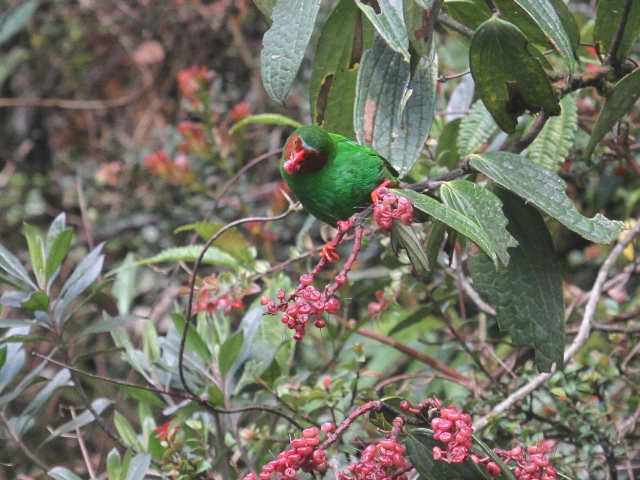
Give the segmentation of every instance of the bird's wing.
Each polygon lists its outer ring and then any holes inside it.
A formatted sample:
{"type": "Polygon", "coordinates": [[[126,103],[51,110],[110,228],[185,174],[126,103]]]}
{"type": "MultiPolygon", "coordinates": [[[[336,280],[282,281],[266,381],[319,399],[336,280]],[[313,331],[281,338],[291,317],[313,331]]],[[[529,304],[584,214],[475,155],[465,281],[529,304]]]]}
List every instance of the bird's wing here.
{"type": "Polygon", "coordinates": [[[386,158],[374,150],[370,148],[360,144],[348,138],[341,135],[330,133],[330,135],[333,140],[339,148],[352,148],[356,150],[364,151],[370,155],[375,156],[382,160],[385,166],[392,176],[399,177],[399,173],[397,171],[386,158]]]}

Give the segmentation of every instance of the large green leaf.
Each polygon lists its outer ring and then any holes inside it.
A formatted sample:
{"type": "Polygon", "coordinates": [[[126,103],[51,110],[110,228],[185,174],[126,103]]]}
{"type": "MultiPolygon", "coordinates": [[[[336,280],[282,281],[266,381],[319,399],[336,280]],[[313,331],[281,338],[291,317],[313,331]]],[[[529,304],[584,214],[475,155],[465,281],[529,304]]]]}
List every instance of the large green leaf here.
{"type": "Polygon", "coordinates": [[[230,369],[238,357],[244,342],[244,332],[241,330],[234,335],[230,337],[221,345],[219,354],[218,363],[220,369],[220,373],[224,376],[230,369]]]}
{"type": "Polygon", "coordinates": [[[455,209],[447,206],[428,196],[417,193],[411,190],[400,189],[393,192],[408,198],[412,203],[414,208],[444,223],[468,238],[474,242],[491,257],[493,261],[497,263],[498,257],[493,247],[491,239],[485,229],[473,220],[460,213],[455,209]]]}
{"type": "Polygon", "coordinates": [[[435,61],[429,64],[422,61],[410,79],[410,66],[403,59],[401,55],[391,50],[382,38],[378,37],[375,41],[373,49],[364,53],[358,75],[354,123],[358,141],[374,149],[387,159],[402,176],[408,172],[419,156],[430,129],[435,108],[437,77],[437,65],[435,61]]]}
{"type": "Polygon", "coordinates": [[[355,138],[353,123],[353,107],[357,77],[357,72],[363,52],[371,48],[373,41],[373,29],[370,22],[352,0],[341,0],[332,12],[322,30],[316,49],[310,85],[310,100],[313,122],[329,131],[343,135],[349,138],[355,138]]]}
{"type": "Polygon", "coordinates": [[[543,108],[551,115],[559,115],[560,107],[543,65],[530,49],[528,40],[516,26],[497,17],[493,17],[478,28],[472,39],[469,50],[470,69],[477,87],[477,91],[489,111],[500,128],[509,133],[513,133],[517,124],[517,118],[526,110],[536,111],[543,108]]]}
{"type": "MultiPolygon", "coordinates": [[[[571,27],[574,38],[572,42],[559,15],[554,7],[553,2],[549,0],[514,0],[527,12],[540,27],[556,50],[566,58],[569,65],[570,70],[575,70],[574,44],[577,46],[575,35],[576,30],[573,25],[571,27]]],[[[565,17],[565,21],[569,26],[570,24],[566,19],[566,11],[563,16],[565,17]]]]}
{"type": "Polygon", "coordinates": [[[263,37],[263,48],[261,54],[261,64],[262,78],[265,89],[269,96],[276,101],[282,102],[287,95],[296,75],[303,58],[305,50],[311,36],[321,0],[278,0],[272,11],[273,24],[263,37]]]}
{"type": "Polygon", "coordinates": [[[574,203],[565,194],[566,184],[561,178],[542,167],[519,155],[507,152],[491,152],[480,154],[474,154],[470,156],[470,165],[542,210],[563,224],[568,228],[594,243],[607,243],[615,239],[624,227],[623,223],[618,221],[612,221],[598,213],[590,220],[579,213],[574,203]]]}
{"type": "Polygon", "coordinates": [[[584,154],[587,159],[590,156],[598,143],[631,108],[637,101],[640,96],[640,67],[636,69],[621,79],[614,87],[613,92],[606,100],[592,133],[584,154]]]}
{"type": "MultiPolygon", "coordinates": [[[[597,5],[595,23],[593,31],[593,36],[594,42],[599,52],[603,54],[607,53],[610,47],[613,38],[617,31],[624,12],[624,4],[629,0],[600,0],[597,5]]],[[[617,51],[616,58],[621,59],[628,55],[637,39],[640,34],[640,3],[636,0],[631,0],[631,7],[627,17],[624,31],[617,51]]]]}
{"type": "Polygon", "coordinates": [[[468,114],[462,118],[459,129],[457,144],[458,153],[460,157],[465,157],[479,149],[484,143],[488,141],[498,128],[493,118],[481,100],[476,100],[468,114]]]}
{"type": "Polygon", "coordinates": [[[440,188],[440,195],[444,204],[456,210],[463,215],[474,221],[483,228],[490,240],[492,248],[496,253],[500,261],[506,266],[509,262],[508,248],[518,246],[516,241],[506,230],[507,220],[502,212],[500,200],[489,190],[467,180],[455,180],[444,184],[440,188]]]}
{"type": "Polygon", "coordinates": [[[437,446],[445,450],[444,444],[438,441],[433,438],[433,431],[421,428],[415,428],[410,431],[405,443],[407,450],[407,455],[411,463],[418,472],[422,480],[485,480],[486,476],[478,466],[478,465],[469,458],[468,461],[458,464],[450,464],[444,461],[433,459],[433,448],[437,446]]]}
{"type": "Polygon", "coordinates": [[[464,25],[474,31],[491,16],[491,12],[486,5],[486,2],[480,2],[472,0],[445,0],[444,6],[451,17],[453,19],[464,25]]]}
{"type": "Polygon", "coordinates": [[[420,57],[428,61],[432,59],[434,21],[437,17],[438,13],[433,7],[433,0],[426,2],[430,5],[422,5],[416,0],[411,0],[407,1],[403,1],[403,15],[409,42],[411,46],[420,57]]]}
{"type": "Polygon", "coordinates": [[[390,49],[402,55],[405,61],[409,63],[410,57],[409,48],[409,42],[404,21],[402,2],[394,0],[379,0],[375,3],[376,9],[361,0],[355,0],[358,6],[369,19],[380,35],[384,38],[390,49]]]}
{"type": "Polygon", "coordinates": [[[564,304],[561,275],[556,261],[554,245],[544,220],[539,212],[520,198],[504,189],[500,189],[496,192],[502,201],[504,213],[509,221],[507,229],[519,243],[518,247],[509,249],[511,259],[508,266],[496,269],[484,252],[477,251],[469,255],[469,265],[475,287],[496,309],[497,319],[501,330],[509,334],[516,345],[534,347],[537,367],[541,371],[550,371],[554,362],[560,369],[563,363],[564,341],[564,304]]]}
{"type": "Polygon", "coordinates": [[[544,167],[552,172],[556,173],[575,142],[578,118],[577,113],[577,106],[573,96],[568,95],[561,100],[561,114],[548,120],[540,133],[528,148],[525,153],[528,158],[537,164],[544,167]]]}

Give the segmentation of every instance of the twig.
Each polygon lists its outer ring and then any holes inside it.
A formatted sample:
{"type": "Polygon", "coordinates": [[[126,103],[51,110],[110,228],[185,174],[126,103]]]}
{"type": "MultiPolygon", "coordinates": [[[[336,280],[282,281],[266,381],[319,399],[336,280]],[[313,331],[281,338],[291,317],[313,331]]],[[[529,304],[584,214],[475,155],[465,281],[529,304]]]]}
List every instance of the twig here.
{"type": "Polygon", "coordinates": [[[543,109],[538,115],[531,127],[517,142],[505,150],[516,154],[521,152],[531,144],[540,133],[549,118],[549,114],[543,109]]]}
{"type": "Polygon", "coordinates": [[[606,65],[610,65],[618,61],[617,56],[618,50],[620,46],[631,8],[633,0],[626,0],[623,7],[618,26],[610,44],[609,50],[606,55],[603,63],[606,65]]]}
{"type": "MultiPolygon", "coordinates": [[[[77,440],[90,478],[93,480],[96,478],[95,472],[91,462],[90,456],[85,444],[84,440],[80,431],[80,427],[79,426],[75,428],[77,440]]],[[[75,408],[71,408],[70,411],[73,420],[77,419],[76,418],[75,408]]]]}
{"type": "MultiPolygon", "coordinates": [[[[567,363],[583,345],[589,335],[592,320],[606,279],[610,270],[626,247],[640,231],[640,218],[638,218],[635,225],[630,229],[622,240],[613,248],[601,267],[591,290],[589,297],[577,335],[564,354],[564,362],[567,363]]],[[[521,400],[542,384],[546,382],[556,370],[555,365],[551,372],[540,374],[532,380],[514,392],[496,406],[487,414],[475,422],[473,426],[476,431],[488,425],[489,419],[502,413],[521,400]]]]}
{"type": "Polygon", "coordinates": [[[12,439],[18,446],[27,457],[44,472],[48,472],[49,468],[42,460],[31,452],[24,443],[9,421],[6,416],[5,410],[3,408],[0,412],[0,418],[3,422],[12,439]]]}
{"type": "Polygon", "coordinates": [[[469,28],[452,19],[450,16],[444,13],[440,12],[438,16],[438,22],[459,34],[470,39],[473,37],[474,32],[469,28]]]}

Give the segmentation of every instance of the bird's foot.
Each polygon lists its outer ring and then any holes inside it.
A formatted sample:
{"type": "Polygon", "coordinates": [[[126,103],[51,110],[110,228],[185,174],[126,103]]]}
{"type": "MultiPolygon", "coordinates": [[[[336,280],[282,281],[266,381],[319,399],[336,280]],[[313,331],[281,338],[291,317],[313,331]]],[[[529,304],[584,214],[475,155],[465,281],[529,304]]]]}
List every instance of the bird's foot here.
{"type": "Polygon", "coordinates": [[[388,191],[387,186],[393,182],[390,179],[386,179],[377,187],[372,192],[370,196],[373,204],[379,203],[381,197],[385,195],[388,191]]]}
{"type": "Polygon", "coordinates": [[[336,246],[328,242],[324,247],[320,255],[322,259],[330,263],[334,263],[340,258],[336,250],[336,246]]]}

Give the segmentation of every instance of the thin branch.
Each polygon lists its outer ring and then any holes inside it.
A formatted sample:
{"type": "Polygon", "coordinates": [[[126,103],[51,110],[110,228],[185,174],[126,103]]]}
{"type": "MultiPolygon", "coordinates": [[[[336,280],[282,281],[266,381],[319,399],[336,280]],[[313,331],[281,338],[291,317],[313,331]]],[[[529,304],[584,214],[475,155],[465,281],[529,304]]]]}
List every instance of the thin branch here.
{"type": "Polygon", "coordinates": [[[543,109],[537,116],[530,129],[515,143],[509,147],[506,151],[518,154],[528,147],[538,136],[549,118],[549,114],[543,109]]]}
{"type": "Polygon", "coordinates": [[[440,12],[437,18],[438,22],[459,34],[470,39],[473,37],[474,31],[454,20],[448,15],[446,13],[440,12]]]}
{"type": "MultiPolygon", "coordinates": [[[[596,308],[602,292],[605,281],[611,269],[626,247],[640,231],[640,218],[637,218],[634,226],[630,228],[624,238],[613,248],[601,267],[591,290],[589,297],[578,332],[572,343],[566,350],[564,354],[564,362],[568,363],[582,346],[588,337],[596,308]]],[[[555,365],[551,372],[540,374],[532,380],[514,392],[496,406],[486,415],[482,417],[474,423],[473,427],[476,431],[488,425],[490,418],[496,417],[527,396],[539,386],[546,382],[556,371],[555,365]]]]}
{"type": "Polygon", "coordinates": [[[27,457],[44,472],[48,472],[49,468],[42,460],[30,451],[24,443],[22,439],[14,429],[8,419],[4,410],[2,409],[0,412],[0,418],[3,422],[12,439],[18,446],[27,457]]]}
{"type": "Polygon", "coordinates": [[[606,55],[603,63],[606,65],[610,65],[618,61],[617,55],[629,16],[633,0],[626,0],[623,7],[618,26],[610,44],[609,50],[606,55]]]}

